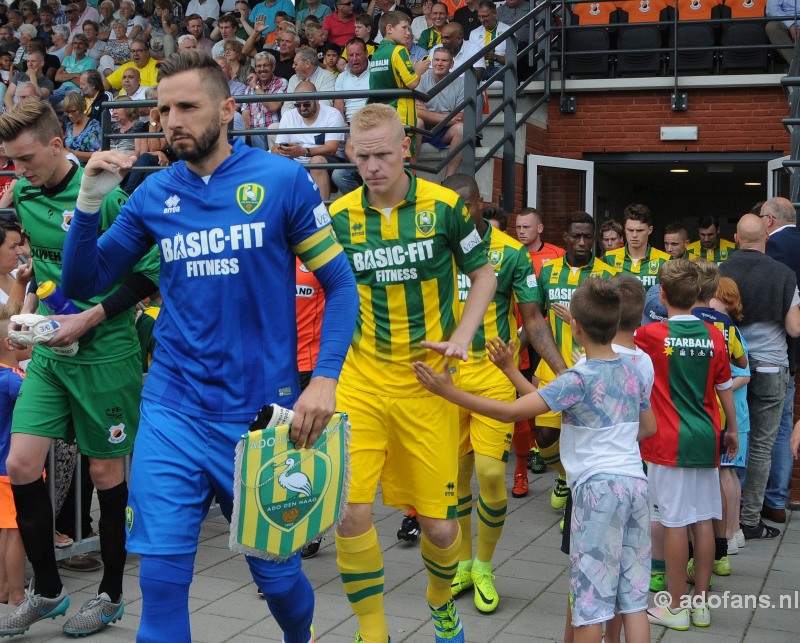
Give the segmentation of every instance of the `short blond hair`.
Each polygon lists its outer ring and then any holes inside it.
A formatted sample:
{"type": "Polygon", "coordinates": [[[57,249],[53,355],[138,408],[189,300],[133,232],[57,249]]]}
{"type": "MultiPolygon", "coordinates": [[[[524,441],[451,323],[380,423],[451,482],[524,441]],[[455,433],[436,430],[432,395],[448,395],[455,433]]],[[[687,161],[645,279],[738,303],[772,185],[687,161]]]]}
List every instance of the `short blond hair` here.
{"type": "Polygon", "coordinates": [[[355,113],[351,119],[351,130],[368,130],[376,128],[383,124],[388,123],[396,127],[404,136],[404,126],[396,109],[388,105],[380,103],[375,103],[367,105],[355,113]]]}
{"type": "Polygon", "coordinates": [[[35,97],[30,97],[24,99],[0,116],[0,141],[13,141],[26,132],[30,131],[36,140],[45,146],[54,138],[63,139],[63,133],[56,113],[48,102],[35,97]]]}

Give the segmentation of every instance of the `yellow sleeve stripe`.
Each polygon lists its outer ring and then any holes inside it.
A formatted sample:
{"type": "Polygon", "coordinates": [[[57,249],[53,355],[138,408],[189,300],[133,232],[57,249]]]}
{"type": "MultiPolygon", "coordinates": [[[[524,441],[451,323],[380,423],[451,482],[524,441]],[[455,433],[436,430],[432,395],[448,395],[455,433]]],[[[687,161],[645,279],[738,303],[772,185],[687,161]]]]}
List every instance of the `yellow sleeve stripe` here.
{"type": "Polygon", "coordinates": [[[301,259],[308,269],[314,271],[326,264],[343,251],[343,248],[338,243],[334,243],[332,246],[312,259],[304,259],[301,255],[301,259]]]}
{"type": "Polygon", "coordinates": [[[306,252],[316,245],[324,241],[331,236],[331,229],[327,226],[319,230],[296,245],[293,249],[295,253],[299,255],[306,252]]]}
{"type": "Polygon", "coordinates": [[[313,271],[323,266],[343,251],[342,247],[333,237],[330,226],[317,232],[294,247],[294,251],[308,269],[313,271]]]}

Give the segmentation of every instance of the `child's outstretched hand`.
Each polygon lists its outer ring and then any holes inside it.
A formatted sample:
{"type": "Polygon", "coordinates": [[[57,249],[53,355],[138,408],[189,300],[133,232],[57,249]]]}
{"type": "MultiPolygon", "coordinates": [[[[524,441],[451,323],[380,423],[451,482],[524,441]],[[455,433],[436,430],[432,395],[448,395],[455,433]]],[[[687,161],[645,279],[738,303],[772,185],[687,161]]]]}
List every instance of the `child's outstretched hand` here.
{"type": "Polygon", "coordinates": [[[418,382],[429,391],[439,396],[446,397],[448,392],[455,390],[455,386],[452,380],[450,373],[449,360],[445,360],[443,372],[437,372],[424,362],[414,362],[413,369],[418,382]]]}
{"type": "Polygon", "coordinates": [[[516,368],[514,364],[514,340],[510,340],[508,346],[499,336],[491,339],[486,343],[486,347],[490,361],[498,368],[505,373],[516,368]]]}
{"type": "Polygon", "coordinates": [[[729,461],[733,461],[739,449],[739,444],[738,435],[736,432],[726,431],[724,438],[724,443],[727,448],[726,450],[726,454],[729,461]]]}
{"type": "Polygon", "coordinates": [[[570,323],[572,318],[570,308],[566,305],[558,303],[551,303],[550,306],[550,310],[565,323],[568,324],[570,323]]]}

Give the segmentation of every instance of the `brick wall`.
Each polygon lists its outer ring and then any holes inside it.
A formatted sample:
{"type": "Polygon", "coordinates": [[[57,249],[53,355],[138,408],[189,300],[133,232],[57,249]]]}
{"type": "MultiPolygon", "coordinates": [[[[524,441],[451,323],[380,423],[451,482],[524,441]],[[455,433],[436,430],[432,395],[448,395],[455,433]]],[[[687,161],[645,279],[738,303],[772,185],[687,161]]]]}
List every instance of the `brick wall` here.
{"type": "MultiPolygon", "coordinates": [[[[783,88],[776,88],[693,89],[689,91],[689,109],[685,112],[671,112],[669,91],[586,93],[577,95],[577,113],[561,115],[557,99],[549,102],[548,127],[544,146],[546,154],[580,159],[586,153],[643,152],[701,152],[788,151],[789,137],[781,122],[788,114],[787,98],[783,88]],[[698,125],[698,141],[688,142],[684,141],[664,142],[660,141],[660,126],[698,125]]],[[[531,136],[529,127],[528,148],[539,148],[538,136],[531,136]]]]}

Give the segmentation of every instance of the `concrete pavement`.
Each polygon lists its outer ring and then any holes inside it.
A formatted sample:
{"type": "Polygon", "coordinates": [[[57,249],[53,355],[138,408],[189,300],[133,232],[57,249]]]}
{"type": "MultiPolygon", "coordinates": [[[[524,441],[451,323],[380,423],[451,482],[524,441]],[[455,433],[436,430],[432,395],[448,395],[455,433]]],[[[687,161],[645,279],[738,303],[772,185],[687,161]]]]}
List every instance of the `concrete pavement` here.
{"type": "MultiPolygon", "coordinates": [[[[531,491],[526,499],[509,498],[509,512],[494,562],[500,605],[492,615],[482,615],[474,606],[470,591],[457,600],[467,641],[508,643],[562,641],[566,609],[567,559],[560,551],[559,515],[548,506],[554,476],[550,471],[540,476],[530,475],[531,491]]],[[[681,633],[653,626],[650,639],[667,643],[796,643],[800,638],[800,525],[800,521],[791,518],[779,539],[750,542],[732,560],[733,576],[715,577],[714,596],[728,604],[712,610],[712,626],[681,633]],[[768,598],[775,606],[766,606],[768,598]]],[[[193,641],[208,643],[250,643],[281,640],[280,632],[251,581],[244,559],[228,550],[228,525],[221,516],[207,518],[202,530],[190,598],[193,641]]],[[[384,556],[386,576],[386,608],[392,641],[432,641],[432,628],[424,600],[426,579],[417,545],[402,544],[395,538],[403,513],[378,504],[374,514],[384,556]]],[[[315,626],[318,640],[327,643],[352,643],[356,625],[339,581],[333,538],[327,538],[318,555],[303,566],[316,591],[315,626]]],[[[88,640],[98,643],[135,640],[141,612],[141,597],[138,585],[138,558],[130,555],[124,582],[125,614],[121,620],[88,640]]],[[[61,571],[72,601],[68,617],[95,592],[102,572],[84,573],[61,571]]],[[[64,618],[36,623],[25,636],[14,639],[33,643],[69,639],[61,634],[64,618]]],[[[0,612],[5,613],[11,608],[0,604],[0,612]]],[[[509,464],[508,489],[513,470],[509,464]]]]}

